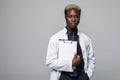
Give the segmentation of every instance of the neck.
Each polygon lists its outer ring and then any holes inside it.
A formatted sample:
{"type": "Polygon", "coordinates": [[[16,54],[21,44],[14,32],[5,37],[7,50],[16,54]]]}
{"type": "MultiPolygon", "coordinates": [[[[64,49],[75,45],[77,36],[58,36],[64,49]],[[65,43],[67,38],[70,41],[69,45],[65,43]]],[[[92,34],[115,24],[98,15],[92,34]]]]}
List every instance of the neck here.
{"type": "Polygon", "coordinates": [[[72,31],[76,31],[77,29],[77,27],[73,28],[72,28],[68,26],[65,27],[72,31]]]}

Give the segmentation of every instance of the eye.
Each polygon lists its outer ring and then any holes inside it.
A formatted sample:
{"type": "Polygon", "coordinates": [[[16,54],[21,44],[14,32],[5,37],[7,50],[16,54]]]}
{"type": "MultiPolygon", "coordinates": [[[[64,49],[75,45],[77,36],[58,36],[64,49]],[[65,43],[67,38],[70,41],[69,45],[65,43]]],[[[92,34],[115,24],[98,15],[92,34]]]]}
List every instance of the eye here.
{"type": "Polygon", "coordinates": [[[69,15],[66,17],[71,18],[72,18],[72,15],[69,15]]]}
{"type": "Polygon", "coordinates": [[[75,18],[79,18],[79,16],[75,16],[75,18]]]}

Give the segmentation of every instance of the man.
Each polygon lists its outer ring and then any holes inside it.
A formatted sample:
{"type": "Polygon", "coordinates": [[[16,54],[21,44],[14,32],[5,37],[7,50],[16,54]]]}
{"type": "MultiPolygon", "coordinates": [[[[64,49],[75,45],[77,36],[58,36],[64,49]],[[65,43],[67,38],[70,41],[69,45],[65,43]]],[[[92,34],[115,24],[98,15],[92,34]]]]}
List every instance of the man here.
{"type": "MultiPolygon", "coordinates": [[[[51,75],[50,80],[89,80],[93,74],[94,70],[95,62],[95,58],[93,53],[91,39],[88,37],[83,33],[79,31],[78,31],[77,27],[79,23],[80,19],[81,12],[81,8],[78,6],[74,4],[71,4],[65,7],[65,9],[64,14],[65,12],[66,27],[62,30],[53,35],[50,39],[48,46],[47,54],[46,58],[46,62],[47,66],[51,68],[51,75]],[[77,41],[77,52],[73,59],[69,61],[70,60],[62,60],[58,59],[58,54],[59,46],[58,41],[59,43],[59,39],[65,39],[75,41],[77,41]]],[[[68,54],[70,53],[65,53],[68,54]]]]}

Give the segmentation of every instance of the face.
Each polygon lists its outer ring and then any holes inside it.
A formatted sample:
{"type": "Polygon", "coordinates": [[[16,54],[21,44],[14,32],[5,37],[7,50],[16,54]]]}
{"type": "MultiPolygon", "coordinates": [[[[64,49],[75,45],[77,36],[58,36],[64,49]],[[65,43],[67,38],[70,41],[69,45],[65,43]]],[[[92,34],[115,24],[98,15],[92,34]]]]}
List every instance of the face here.
{"type": "Polygon", "coordinates": [[[74,9],[70,9],[72,10],[67,11],[67,15],[65,15],[66,22],[68,27],[72,28],[76,28],[79,23],[80,19],[80,16],[78,11],[74,9]]]}

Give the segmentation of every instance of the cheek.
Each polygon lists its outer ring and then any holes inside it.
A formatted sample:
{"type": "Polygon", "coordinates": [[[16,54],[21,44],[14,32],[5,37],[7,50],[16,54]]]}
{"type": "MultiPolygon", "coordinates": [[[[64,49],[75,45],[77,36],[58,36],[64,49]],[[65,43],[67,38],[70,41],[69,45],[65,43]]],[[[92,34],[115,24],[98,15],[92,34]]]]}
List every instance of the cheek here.
{"type": "Polygon", "coordinates": [[[81,19],[76,19],[77,22],[81,21],[79,20],[81,19]]]}
{"type": "Polygon", "coordinates": [[[71,22],[71,20],[72,19],[68,18],[68,22],[71,22]]]}
{"type": "Polygon", "coordinates": [[[71,19],[70,18],[66,18],[66,22],[69,23],[71,22],[71,19]]]}

